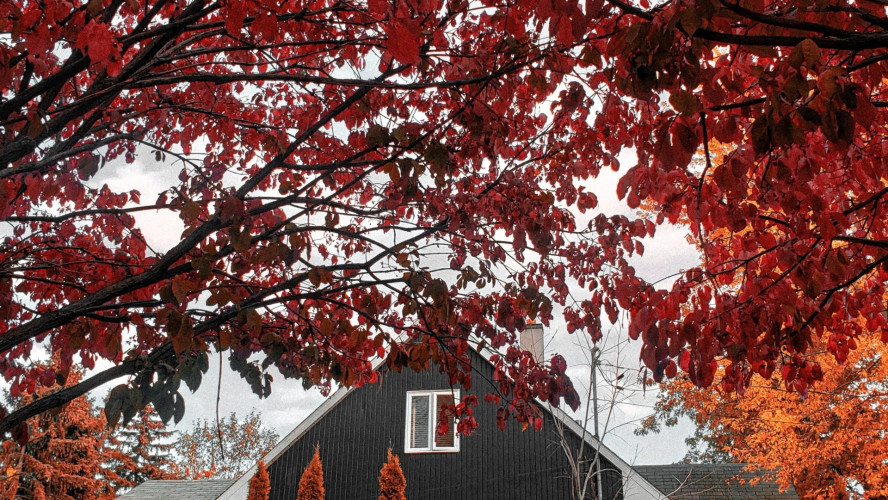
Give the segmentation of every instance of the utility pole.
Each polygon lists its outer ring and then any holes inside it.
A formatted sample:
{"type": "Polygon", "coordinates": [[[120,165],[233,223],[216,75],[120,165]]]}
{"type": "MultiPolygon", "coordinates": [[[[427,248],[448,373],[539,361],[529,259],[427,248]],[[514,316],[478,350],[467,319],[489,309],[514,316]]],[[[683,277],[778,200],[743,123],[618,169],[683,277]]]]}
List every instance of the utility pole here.
{"type": "Polygon", "coordinates": [[[593,407],[594,429],[594,437],[599,440],[599,426],[598,409],[597,386],[597,373],[600,354],[600,351],[596,345],[591,352],[592,357],[591,364],[591,374],[593,401],[592,399],[593,407]]]}
{"type": "Polygon", "coordinates": [[[597,394],[597,374],[601,351],[598,346],[594,346],[591,351],[591,374],[592,396],[594,431],[594,436],[597,443],[597,447],[593,465],[595,469],[596,499],[603,500],[603,489],[600,464],[600,452],[601,440],[599,434],[598,399],[597,394]]]}

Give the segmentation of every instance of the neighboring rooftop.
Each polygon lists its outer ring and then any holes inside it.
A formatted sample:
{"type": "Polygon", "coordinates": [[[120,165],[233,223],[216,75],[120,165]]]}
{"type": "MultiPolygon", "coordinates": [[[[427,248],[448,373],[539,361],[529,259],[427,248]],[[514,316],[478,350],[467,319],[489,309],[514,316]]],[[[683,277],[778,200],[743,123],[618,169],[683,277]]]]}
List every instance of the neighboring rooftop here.
{"type": "Polygon", "coordinates": [[[123,500],[172,500],[176,499],[199,500],[215,500],[234,483],[236,479],[215,479],[213,480],[149,480],[139,485],[119,498],[123,500]]]}
{"type": "Polygon", "coordinates": [[[781,493],[777,484],[771,481],[760,480],[753,485],[752,481],[768,471],[758,471],[754,472],[744,471],[746,464],[675,464],[667,465],[633,466],[637,472],[672,500],[746,500],[751,499],[774,500],[799,500],[793,487],[781,493]]]}

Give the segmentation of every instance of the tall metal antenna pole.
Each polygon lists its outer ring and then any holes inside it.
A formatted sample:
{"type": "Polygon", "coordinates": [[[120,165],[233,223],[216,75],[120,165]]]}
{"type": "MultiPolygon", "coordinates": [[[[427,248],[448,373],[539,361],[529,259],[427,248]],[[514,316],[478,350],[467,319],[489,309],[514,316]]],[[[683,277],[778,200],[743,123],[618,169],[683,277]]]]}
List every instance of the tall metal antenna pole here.
{"type": "Polygon", "coordinates": [[[592,388],[594,428],[594,436],[597,440],[599,437],[599,424],[598,409],[597,386],[597,373],[600,354],[600,351],[596,345],[592,351],[592,388]]]}
{"type": "Polygon", "coordinates": [[[600,458],[600,451],[601,441],[599,435],[599,421],[598,408],[597,385],[597,374],[601,351],[596,345],[592,350],[592,362],[591,371],[592,393],[593,416],[594,422],[594,436],[597,442],[598,448],[596,452],[594,464],[595,472],[596,499],[601,500],[603,497],[603,478],[601,477],[600,458]]]}

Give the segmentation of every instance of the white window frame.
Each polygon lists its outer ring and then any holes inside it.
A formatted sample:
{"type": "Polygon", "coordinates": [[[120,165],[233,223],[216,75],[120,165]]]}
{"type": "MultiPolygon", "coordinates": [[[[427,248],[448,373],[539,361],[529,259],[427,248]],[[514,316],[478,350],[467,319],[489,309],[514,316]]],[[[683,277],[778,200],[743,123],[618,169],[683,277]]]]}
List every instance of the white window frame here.
{"type": "Polygon", "coordinates": [[[406,399],[405,426],[405,434],[404,449],[405,454],[428,453],[454,453],[459,452],[460,446],[459,434],[456,430],[456,422],[454,418],[451,422],[451,428],[454,434],[454,445],[450,447],[435,446],[435,440],[438,420],[437,403],[437,397],[440,395],[453,396],[454,405],[460,401],[459,390],[446,390],[422,391],[408,391],[406,399]],[[429,403],[428,442],[426,447],[411,447],[411,436],[412,426],[411,417],[413,402],[413,398],[417,396],[425,396],[429,398],[429,403]]]}

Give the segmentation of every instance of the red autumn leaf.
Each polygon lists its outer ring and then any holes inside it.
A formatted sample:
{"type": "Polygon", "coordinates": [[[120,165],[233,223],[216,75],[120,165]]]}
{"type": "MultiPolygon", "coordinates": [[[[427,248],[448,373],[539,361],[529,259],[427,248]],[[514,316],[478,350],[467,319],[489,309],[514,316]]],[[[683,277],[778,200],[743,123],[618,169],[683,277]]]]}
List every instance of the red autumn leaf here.
{"type": "Polygon", "coordinates": [[[369,12],[377,16],[381,16],[387,12],[389,8],[390,4],[390,0],[368,0],[368,8],[369,12]]]}
{"type": "Polygon", "coordinates": [[[553,372],[560,374],[564,374],[567,368],[567,364],[564,358],[560,354],[552,357],[550,364],[553,372]]]}
{"type": "Polygon", "coordinates": [[[243,25],[244,19],[247,13],[248,2],[235,0],[230,3],[230,7],[225,18],[225,28],[228,33],[234,36],[239,36],[243,25]]]}
{"type": "Polygon", "coordinates": [[[405,64],[418,64],[420,61],[420,47],[422,43],[420,35],[420,25],[416,20],[395,18],[386,24],[386,33],[388,37],[387,46],[388,52],[398,61],[405,64]]]}
{"type": "Polygon", "coordinates": [[[262,10],[254,19],[250,26],[251,31],[254,35],[258,35],[266,42],[270,42],[274,40],[279,27],[276,17],[272,11],[262,10]]]}
{"type": "Polygon", "coordinates": [[[79,49],[86,53],[92,62],[104,65],[108,63],[112,59],[112,55],[116,56],[119,52],[116,46],[115,38],[108,25],[95,21],[93,21],[84,26],[77,39],[75,46],[79,49]]]}

